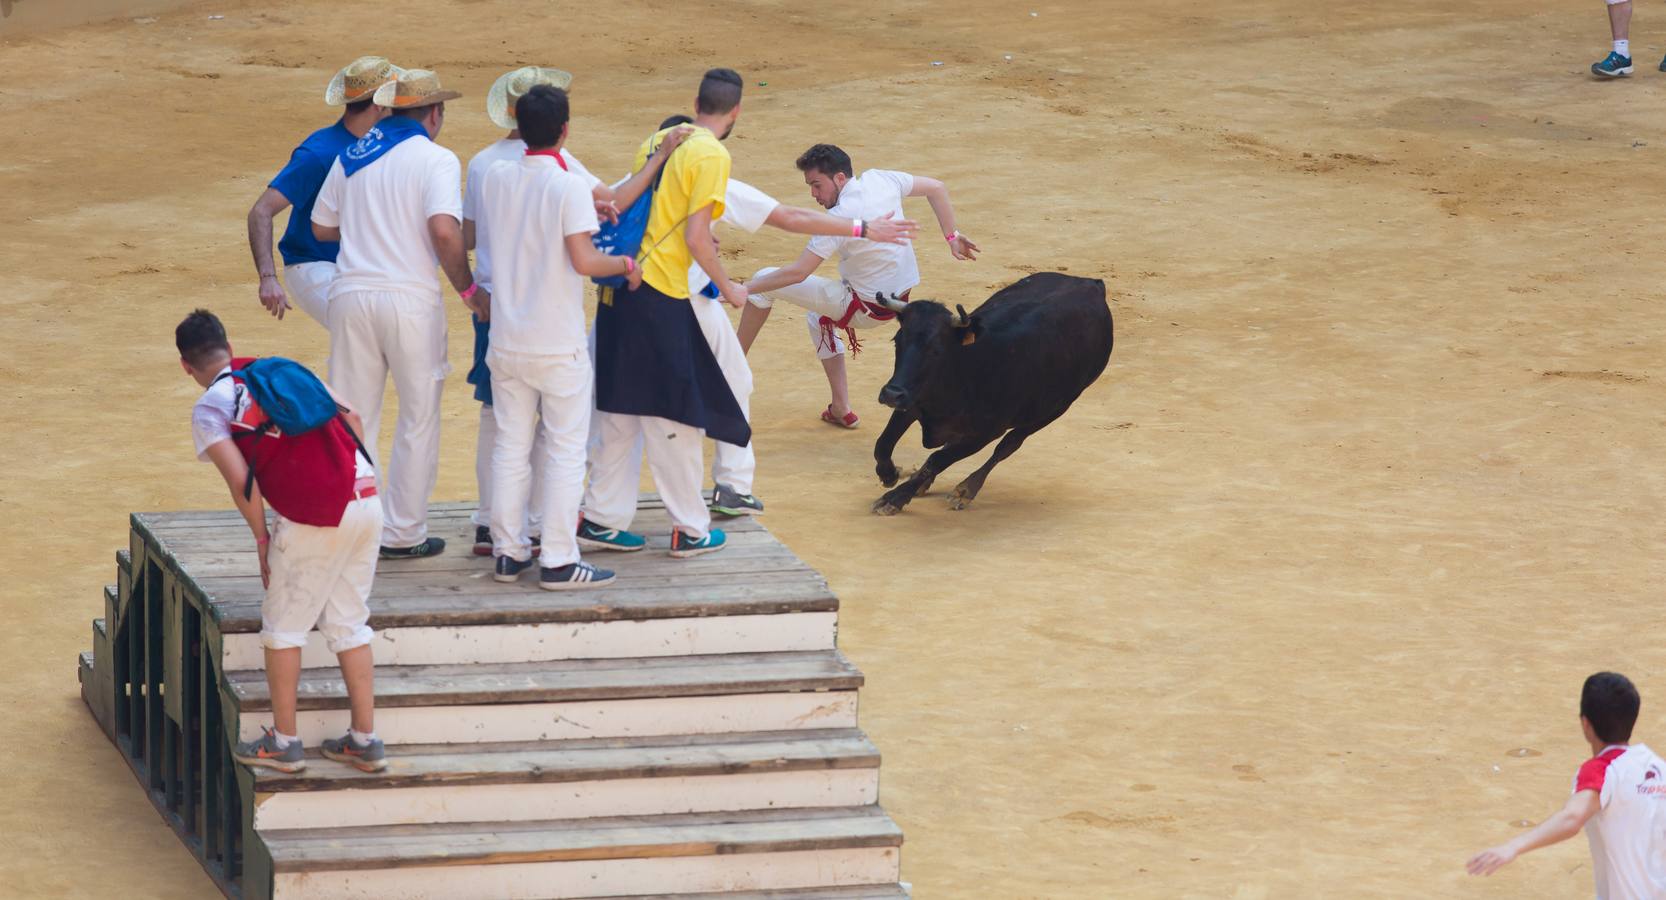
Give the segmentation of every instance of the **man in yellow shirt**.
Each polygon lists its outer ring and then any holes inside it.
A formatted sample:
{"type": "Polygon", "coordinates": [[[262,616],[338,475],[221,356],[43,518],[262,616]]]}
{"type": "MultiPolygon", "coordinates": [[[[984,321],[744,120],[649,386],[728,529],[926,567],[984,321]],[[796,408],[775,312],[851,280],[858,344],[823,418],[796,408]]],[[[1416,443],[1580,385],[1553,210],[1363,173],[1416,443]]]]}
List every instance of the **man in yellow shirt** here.
{"type": "MultiPolygon", "coordinates": [[[[596,436],[578,534],[580,547],[599,550],[640,550],[646,540],[627,531],[635,510],[638,473],[629,466],[640,434],[655,483],[673,523],[670,554],[681,559],[722,549],[724,532],[710,527],[710,514],[700,492],[703,476],[701,431],[714,439],[743,446],[750,441],[750,428],[702,332],[689,300],[688,271],[697,263],[733,307],[743,307],[747,296],[725,273],[712,234],[712,223],[723,214],[731,159],[721,140],[730,134],[740,113],[742,78],[729,68],[706,71],[696,99],[695,131],[668,158],[654,192],[638,259],[644,272],[637,289],[603,289],[596,319],[596,436]]],[[[661,130],[642,143],[633,168],[640,168],[666,134],[661,130]]]]}

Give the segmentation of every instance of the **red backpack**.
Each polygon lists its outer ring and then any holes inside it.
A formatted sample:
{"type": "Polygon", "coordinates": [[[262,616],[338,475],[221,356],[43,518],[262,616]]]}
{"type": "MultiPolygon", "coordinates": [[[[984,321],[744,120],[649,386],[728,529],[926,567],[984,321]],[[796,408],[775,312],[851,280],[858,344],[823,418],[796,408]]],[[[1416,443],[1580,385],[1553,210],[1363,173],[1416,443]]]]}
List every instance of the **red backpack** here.
{"type": "MultiPolygon", "coordinates": [[[[249,464],[252,482],[259,484],[264,499],[283,517],[298,523],[322,527],[338,527],[347,504],[353,500],[360,443],[337,417],[301,434],[285,434],[272,420],[238,372],[253,361],[253,357],[232,360],[232,372],[225,374],[236,382],[234,390],[247,396],[247,406],[231,423],[233,441],[249,464]]],[[[233,408],[243,405],[241,395],[233,408]]]]}

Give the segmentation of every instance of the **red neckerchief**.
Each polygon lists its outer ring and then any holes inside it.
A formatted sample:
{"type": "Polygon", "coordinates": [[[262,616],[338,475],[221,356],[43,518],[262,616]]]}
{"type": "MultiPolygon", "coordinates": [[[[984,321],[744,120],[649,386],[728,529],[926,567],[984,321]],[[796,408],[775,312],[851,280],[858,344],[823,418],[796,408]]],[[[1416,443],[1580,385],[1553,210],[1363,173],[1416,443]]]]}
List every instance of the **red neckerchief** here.
{"type": "Polygon", "coordinates": [[[553,157],[564,171],[568,170],[567,165],[560,155],[559,150],[552,149],[536,150],[528,149],[525,153],[526,156],[546,156],[553,157]]]}

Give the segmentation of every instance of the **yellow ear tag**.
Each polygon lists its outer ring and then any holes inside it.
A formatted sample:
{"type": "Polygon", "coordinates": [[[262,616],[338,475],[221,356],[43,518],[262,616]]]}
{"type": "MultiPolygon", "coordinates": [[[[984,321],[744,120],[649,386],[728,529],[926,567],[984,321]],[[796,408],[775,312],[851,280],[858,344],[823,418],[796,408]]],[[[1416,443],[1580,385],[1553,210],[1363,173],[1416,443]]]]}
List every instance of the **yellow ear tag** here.
{"type": "Polygon", "coordinates": [[[966,329],[961,342],[963,346],[973,344],[976,340],[976,334],[970,328],[966,329]]]}

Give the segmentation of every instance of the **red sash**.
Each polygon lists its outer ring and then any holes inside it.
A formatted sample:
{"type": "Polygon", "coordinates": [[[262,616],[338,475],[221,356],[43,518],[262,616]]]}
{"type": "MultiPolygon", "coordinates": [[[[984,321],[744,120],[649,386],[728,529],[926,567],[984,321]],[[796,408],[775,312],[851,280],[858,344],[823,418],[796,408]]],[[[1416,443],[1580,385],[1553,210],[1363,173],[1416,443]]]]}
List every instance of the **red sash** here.
{"type": "MultiPolygon", "coordinates": [[[[888,321],[895,318],[897,314],[884,306],[861,298],[854,289],[849,289],[849,303],[842,317],[838,321],[823,315],[818,322],[821,332],[820,346],[824,346],[829,352],[836,348],[835,335],[836,330],[844,330],[849,351],[853,357],[860,352],[861,343],[850,323],[858,313],[863,313],[877,321],[888,321]]],[[[897,299],[907,302],[912,291],[904,291],[897,299]]]]}

